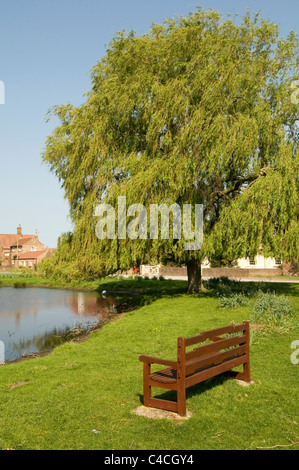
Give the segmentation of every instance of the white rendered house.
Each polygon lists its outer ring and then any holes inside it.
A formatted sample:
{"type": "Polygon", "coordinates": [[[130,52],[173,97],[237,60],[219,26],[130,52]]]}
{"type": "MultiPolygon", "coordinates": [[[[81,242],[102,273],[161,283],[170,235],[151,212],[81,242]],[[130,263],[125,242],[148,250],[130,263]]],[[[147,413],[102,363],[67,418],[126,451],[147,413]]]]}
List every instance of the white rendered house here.
{"type": "Polygon", "coordinates": [[[253,258],[242,258],[237,260],[237,266],[244,269],[244,268],[248,268],[265,269],[277,268],[282,266],[282,262],[281,258],[267,257],[267,258],[260,254],[259,254],[253,258]]]}

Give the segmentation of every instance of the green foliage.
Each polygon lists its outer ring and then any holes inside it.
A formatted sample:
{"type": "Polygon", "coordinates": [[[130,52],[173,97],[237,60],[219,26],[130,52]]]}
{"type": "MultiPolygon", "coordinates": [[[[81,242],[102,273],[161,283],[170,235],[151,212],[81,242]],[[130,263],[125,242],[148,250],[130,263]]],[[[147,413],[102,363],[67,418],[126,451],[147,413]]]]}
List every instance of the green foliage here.
{"type": "Polygon", "coordinates": [[[26,283],[24,282],[14,282],[13,285],[14,288],[24,288],[26,287],[26,283]]]}
{"type": "Polygon", "coordinates": [[[203,281],[204,288],[208,290],[212,290],[213,294],[217,297],[228,297],[232,295],[238,291],[239,291],[240,282],[239,284],[238,281],[237,281],[224,276],[217,278],[211,278],[207,280],[203,281]]]}
{"type": "Polygon", "coordinates": [[[220,307],[223,308],[235,308],[235,307],[247,305],[248,301],[248,299],[244,294],[238,293],[240,294],[233,294],[229,296],[224,296],[220,297],[220,307]]]}
{"type": "Polygon", "coordinates": [[[271,326],[286,327],[296,326],[297,321],[295,312],[290,301],[284,296],[279,296],[273,292],[265,292],[267,293],[260,292],[257,297],[256,301],[254,305],[253,310],[251,317],[251,320],[256,323],[265,325],[271,327],[271,326]]]}
{"type": "Polygon", "coordinates": [[[33,269],[32,267],[20,266],[18,267],[16,272],[20,274],[21,275],[22,275],[26,274],[30,276],[31,274],[31,276],[35,275],[33,273],[33,269]]]}
{"type": "Polygon", "coordinates": [[[213,278],[203,281],[206,289],[217,289],[220,287],[234,288],[238,286],[239,285],[238,281],[237,281],[226,276],[221,276],[219,277],[213,278]]]}
{"type": "Polygon", "coordinates": [[[207,255],[216,259],[227,259],[256,254],[262,244],[266,253],[299,260],[298,235],[299,207],[298,106],[291,102],[291,82],[297,78],[298,40],[292,31],[286,39],[280,39],[277,26],[257,16],[245,15],[239,26],[230,19],[224,20],[219,13],[200,9],[187,17],[167,21],[162,25],[154,25],[148,33],[139,37],[134,33],[120,33],[113,38],[105,55],[91,70],[92,87],[83,106],[75,107],[70,104],[52,108],[52,113],[61,123],[48,138],[43,158],[60,180],[70,207],[70,215],[74,225],[74,233],[63,235],[54,258],[46,264],[53,275],[81,276],[90,278],[155,260],[159,263],[169,259],[187,263],[193,256],[200,260],[207,255]],[[103,201],[117,207],[117,198],[126,194],[128,204],[139,203],[148,208],[152,203],[204,204],[204,246],[199,252],[185,252],[184,247],[185,240],[140,240],[98,240],[95,235],[95,207],[103,201]]]}
{"type": "Polygon", "coordinates": [[[18,279],[29,278],[33,278],[36,276],[32,273],[32,269],[30,268],[29,267],[30,271],[24,271],[26,272],[20,271],[19,273],[19,271],[11,273],[0,273],[0,279],[18,279]]]}
{"type": "Polygon", "coordinates": [[[223,308],[235,308],[235,307],[247,305],[248,301],[248,298],[244,291],[246,292],[246,286],[235,280],[224,276],[217,278],[212,278],[203,282],[204,286],[208,291],[211,290],[215,296],[220,298],[220,307],[223,308]]]}

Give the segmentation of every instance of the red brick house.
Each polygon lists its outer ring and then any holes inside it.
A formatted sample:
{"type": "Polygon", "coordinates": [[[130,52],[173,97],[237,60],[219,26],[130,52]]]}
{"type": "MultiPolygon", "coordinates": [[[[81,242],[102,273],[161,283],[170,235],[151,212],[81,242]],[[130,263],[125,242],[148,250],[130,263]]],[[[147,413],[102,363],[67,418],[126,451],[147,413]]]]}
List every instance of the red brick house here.
{"type": "Polygon", "coordinates": [[[19,225],[16,234],[0,234],[0,265],[3,267],[10,267],[27,266],[32,267],[39,262],[45,257],[50,255],[52,251],[42,243],[39,240],[37,232],[36,230],[34,235],[23,235],[21,225],[19,225]]]}
{"type": "Polygon", "coordinates": [[[51,255],[53,250],[52,250],[47,247],[44,250],[40,251],[30,252],[24,253],[20,255],[18,260],[19,266],[30,267],[32,267],[42,261],[42,259],[47,258],[51,255]]]}

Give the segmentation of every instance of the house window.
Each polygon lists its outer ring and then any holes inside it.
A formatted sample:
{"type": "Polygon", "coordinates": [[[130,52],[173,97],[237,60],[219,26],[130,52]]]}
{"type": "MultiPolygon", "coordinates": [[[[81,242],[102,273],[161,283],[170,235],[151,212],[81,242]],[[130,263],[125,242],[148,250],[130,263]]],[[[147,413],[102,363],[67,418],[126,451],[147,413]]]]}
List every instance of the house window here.
{"type": "Polygon", "coordinates": [[[282,261],[281,258],[275,258],[275,265],[280,266],[282,265],[282,261]]]}
{"type": "Polygon", "coordinates": [[[36,247],[32,246],[31,249],[32,252],[36,251],[36,247]]]}
{"type": "Polygon", "coordinates": [[[255,258],[249,258],[249,265],[252,266],[256,265],[256,263],[255,258]]]}

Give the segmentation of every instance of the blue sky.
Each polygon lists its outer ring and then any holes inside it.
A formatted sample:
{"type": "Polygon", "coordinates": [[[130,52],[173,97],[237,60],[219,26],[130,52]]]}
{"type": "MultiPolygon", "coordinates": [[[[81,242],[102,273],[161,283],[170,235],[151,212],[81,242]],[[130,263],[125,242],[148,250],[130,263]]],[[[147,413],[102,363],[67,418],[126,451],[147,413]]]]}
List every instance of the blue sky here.
{"type": "Polygon", "coordinates": [[[1,208],[0,233],[15,233],[18,224],[22,224],[24,233],[32,234],[36,228],[42,242],[51,247],[55,247],[58,236],[72,227],[68,218],[68,207],[57,179],[41,161],[41,154],[47,137],[51,132],[55,123],[46,123],[45,117],[48,110],[52,105],[71,103],[78,106],[85,100],[83,96],[90,88],[89,71],[105,53],[106,47],[115,33],[124,29],[128,31],[133,29],[139,34],[147,32],[153,22],[160,23],[165,19],[179,15],[188,15],[199,3],[202,7],[218,10],[225,15],[229,12],[243,15],[247,7],[253,12],[261,11],[262,16],[280,25],[281,36],[286,36],[291,29],[298,31],[299,6],[298,0],[214,0],[197,2],[184,0],[76,0],[0,0],[0,79],[5,85],[5,104],[0,104],[0,200],[1,208]]]}

